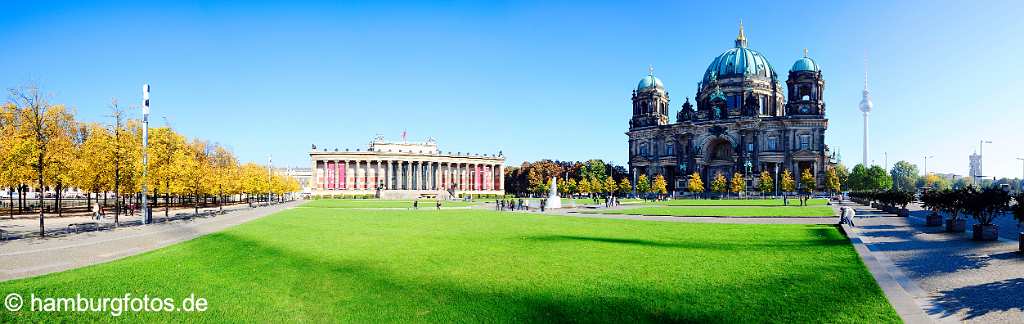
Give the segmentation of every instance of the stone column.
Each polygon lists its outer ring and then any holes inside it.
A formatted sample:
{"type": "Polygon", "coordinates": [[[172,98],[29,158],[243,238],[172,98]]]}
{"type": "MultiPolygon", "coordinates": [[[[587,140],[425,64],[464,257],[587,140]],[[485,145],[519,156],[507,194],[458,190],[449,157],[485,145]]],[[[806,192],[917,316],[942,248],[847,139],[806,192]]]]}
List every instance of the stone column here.
{"type": "Polygon", "coordinates": [[[441,188],[440,177],[440,162],[433,162],[433,176],[434,190],[438,190],[441,188]]]}
{"type": "Polygon", "coordinates": [[[503,192],[501,193],[504,194],[504,170],[503,165],[498,165],[499,173],[500,177],[499,178],[499,186],[498,190],[503,192]]]}

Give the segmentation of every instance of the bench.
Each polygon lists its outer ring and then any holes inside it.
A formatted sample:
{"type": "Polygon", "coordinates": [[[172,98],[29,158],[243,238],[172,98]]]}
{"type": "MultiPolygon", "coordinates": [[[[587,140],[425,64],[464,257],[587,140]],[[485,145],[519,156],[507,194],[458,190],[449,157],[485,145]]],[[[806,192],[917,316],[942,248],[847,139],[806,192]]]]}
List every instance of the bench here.
{"type": "Polygon", "coordinates": [[[74,233],[78,233],[83,230],[83,228],[87,229],[90,228],[94,231],[100,229],[99,223],[95,222],[86,222],[82,223],[73,223],[68,225],[64,233],[70,233],[73,229],[74,233]]]}

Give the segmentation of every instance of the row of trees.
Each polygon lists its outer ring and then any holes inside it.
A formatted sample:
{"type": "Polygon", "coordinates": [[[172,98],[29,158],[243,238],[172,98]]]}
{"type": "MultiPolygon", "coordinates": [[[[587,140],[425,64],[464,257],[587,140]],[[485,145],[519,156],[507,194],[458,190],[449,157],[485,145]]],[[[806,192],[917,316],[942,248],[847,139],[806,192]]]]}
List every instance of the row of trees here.
{"type": "Polygon", "coordinates": [[[113,124],[77,121],[72,110],[61,104],[51,104],[38,88],[10,89],[10,101],[0,106],[0,186],[9,188],[10,216],[14,216],[14,193],[18,194],[18,211],[24,211],[28,192],[38,192],[40,234],[44,235],[44,192],[55,192],[55,213],[62,214],[60,200],[71,187],[85,193],[88,205],[95,196],[112,194],[115,201],[115,224],[124,204],[138,199],[143,182],[152,189],[153,201],[162,194],[166,214],[172,198],[189,197],[196,209],[210,197],[219,204],[228,196],[245,194],[246,199],[261,194],[281,194],[300,190],[298,182],[293,178],[272,173],[268,168],[252,163],[240,164],[230,150],[221,145],[197,138],[189,139],[168,127],[152,128],[148,134],[148,161],[146,178],[142,177],[142,124],[140,120],[128,118],[116,101],[110,105],[113,124]]]}
{"type": "Polygon", "coordinates": [[[551,184],[550,179],[554,177],[558,179],[559,194],[564,196],[575,195],[591,195],[624,194],[632,191],[632,185],[629,180],[625,167],[610,164],[598,159],[586,161],[569,161],[543,160],[531,163],[525,162],[519,166],[506,168],[505,173],[505,180],[506,192],[522,196],[547,194],[551,184]]]}
{"type": "MultiPolygon", "coordinates": [[[[721,194],[733,194],[737,195],[748,190],[744,176],[737,172],[732,175],[731,179],[727,179],[725,175],[719,172],[715,174],[709,186],[712,193],[721,194]]],[[[776,190],[774,180],[771,173],[767,171],[763,171],[758,175],[756,189],[764,195],[772,193],[776,190]]],[[[798,192],[797,183],[790,171],[786,168],[779,176],[779,188],[783,193],[798,192]]],[[[705,185],[699,173],[695,172],[688,178],[686,190],[692,193],[700,194],[705,192],[705,185]]],[[[801,188],[806,193],[811,193],[816,186],[816,181],[810,169],[806,169],[801,172],[800,179],[801,188]]],[[[841,183],[835,168],[829,168],[826,172],[826,188],[831,191],[839,191],[841,183]]]]}
{"type": "Polygon", "coordinates": [[[962,187],[964,188],[927,191],[921,195],[922,206],[933,212],[929,217],[929,225],[941,225],[942,221],[940,212],[950,216],[946,221],[946,230],[950,232],[964,232],[966,221],[961,218],[962,215],[969,215],[979,223],[974,226],[973,237],[978,240],[996,240],[998,233],[998,227],[993,224],[994,220],[1005,212],[1010,211],[1019,222],[1024,222],[1024,193],[1018,193],[1015,197],[1011,197],[1009,193],[999,188],[991,187],[978,190],[973,186],[962,187]],[[1015,200],[1016,204],[1011,206],[1011,200],[1015,200]]]}

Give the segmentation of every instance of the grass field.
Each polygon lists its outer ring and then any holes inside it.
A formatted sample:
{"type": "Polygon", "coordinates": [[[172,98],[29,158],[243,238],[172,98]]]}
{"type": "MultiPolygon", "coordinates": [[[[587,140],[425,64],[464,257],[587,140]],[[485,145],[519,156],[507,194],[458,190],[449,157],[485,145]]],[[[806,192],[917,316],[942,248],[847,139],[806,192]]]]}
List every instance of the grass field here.
{"type": "Polygon", "coordinates": [[[732,206],[646,206],[644,207],[614,210],[584,211],[588,213],[621,214],[634,215],[679,216],[712,216],[735,217],[828,217],[836,215],[834,211],[830,206],[811,206],[801,207],[793,206],[785,207],[781,206],[775,207],[749,206],[742,207],[732,206]]]}
{"type": "MultiPolygon", "coordinates": [[[[302,206],[308,207],[325,208],[412,208],[413,204],[413,200],[396,200],[358,199],[323,199],[319,200],[313,200],[302,206]]],[[[442,201],[442,207],[464,207],[474,205],[477,203],[458,201],[442,201]]],[[[423,199],[419,201],[420,208],[435,208],[436,200],[423,199]]]]}
{"type": "MultiPolygon", "coordinates": [[[[763,206],[767,207],[774,206],[784,206],[784,199],[679,199],[663,201],[644,201],[637,199],[629,199],[622,202],[637,203],[652,205],[679,206],[763,206]]],[[[813,199],[808,201],[808,206],[824,206],[829,202],[825,199],[813,199]]],[[[799,199],[789,199],[790,205],[799,205],[799,199]]]]}
{"type": "MultiPolygon", "coordinates": [[[[50,275],[0,283],[0,292],[57,296],[119,297],[125,294],[180,298],[194,293],[209,300],[209,310],[202,313],[125,313],[117,320],[176,322],[271,322],[294,321],[331,322],[679,322],[899,322],[898,317],[846,239],[833,226],[697,224],[595,219],[468,210],[422,212],[325,208],[296,208],[176,245],[112,262],[50,275]]],[[[111,321],[107,313],[78,313],[0,312],[0,322],[25,321],[111,321]]]]}

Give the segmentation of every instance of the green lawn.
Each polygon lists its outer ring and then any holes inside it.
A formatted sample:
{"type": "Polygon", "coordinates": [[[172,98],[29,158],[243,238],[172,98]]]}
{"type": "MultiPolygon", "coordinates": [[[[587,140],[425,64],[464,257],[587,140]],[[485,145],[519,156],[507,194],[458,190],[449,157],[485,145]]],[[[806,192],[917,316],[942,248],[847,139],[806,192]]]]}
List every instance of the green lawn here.
{"type": "MultiPolygon", "coordinates": [[[[663,201],[644,201],[637,199],[626,199],[621,202],[640,203],[650,205],[683,206],[784,206],[784,199],[679,199],[663,201]]],[[[813,199],[808,201],[808,206],[825,206],[829,200],[823,199],[813,199]]],[[[799,205],[799,199],[789,199],[790,205],[799,205]]]]}
{"type": "MultiPolygon", "coordinates": [[[[0,283],[0,292],[57,296],[117,297],[126,294],[181,298],[193,293],[209,300],[209,310],[203,313],[126,313],[117,320],[175,322],[271,322],[298,321],[360,323],[399,322],[739,322],[845,322],[866,323],[899,322],[898,317],[846,239],[831,225],[744,225],[653,222],[505,213],[482,210],[456,210],[423,212],[321,208],[296,208],[176,245],[116,261],[55,274],[0,283]]],[[[0,311],[0,322],[112,321],[106,313],[41,313],[0,311]]]]}
{"type": "Polygon", "coordinates": [[[830,206],[808,206],[804,207],[794,206],[785,207],[781,206],[775,207],[749,206],[744,207],[728,206],[646,206],[644,207],[616,210],[584,211],[590,213],[641,215],[676,216],[713,216],[736,217],[827,217],[836,215],[834,211],[830,206]]]}
{"type": "MultiPolygon", "coordinates": [[[[302,206],[308,207],[327,208],[412,208],[413,204],[413,200],[391,200],[365,199],[322,199],[318,200],[313,200],[302,206]]],[[[442,201],[442,207],[464,207],[474,205],[477,203],[458,201],[442,201]]],[[[420,208],[435,208],[436,200],[424,199],[419,200],[420,208]]]]}

